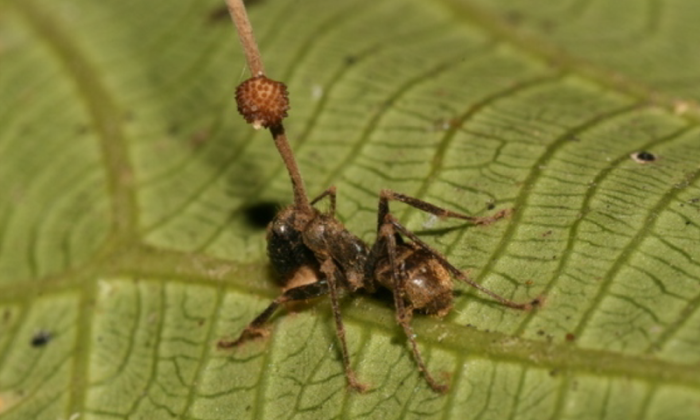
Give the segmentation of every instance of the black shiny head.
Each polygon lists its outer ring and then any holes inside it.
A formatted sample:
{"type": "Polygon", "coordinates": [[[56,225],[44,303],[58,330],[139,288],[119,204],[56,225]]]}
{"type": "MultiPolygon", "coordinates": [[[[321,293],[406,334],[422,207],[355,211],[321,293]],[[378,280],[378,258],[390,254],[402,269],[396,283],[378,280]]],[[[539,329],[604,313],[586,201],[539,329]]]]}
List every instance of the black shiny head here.
{"type": "Polygon", "coordinates": [[[290,280],[299,269],[304,266],[317,270],[319,266],[319,262],[312,252],[303,242],[303,229],[308,223],[309,217],[296,211],[295,207],[287,207],[279,213],[267,227],[267,251],[271,264],[284,283],[290,280]]]}

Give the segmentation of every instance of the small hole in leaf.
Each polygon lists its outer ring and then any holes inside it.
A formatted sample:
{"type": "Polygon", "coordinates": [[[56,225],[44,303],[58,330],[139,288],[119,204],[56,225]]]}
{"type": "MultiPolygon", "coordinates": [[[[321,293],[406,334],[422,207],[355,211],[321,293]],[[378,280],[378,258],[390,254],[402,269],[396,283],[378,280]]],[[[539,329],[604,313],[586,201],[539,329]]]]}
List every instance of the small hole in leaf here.
{"type": "Polygon", "coordinates": [[[646,151],[638,151],[640,152],[635,152],[630,155],[631,158],[636,162],[642,164],[644,164],[656,161],[658,159],[656,155],[650,152],[646,151]]]}
{"type": "Polygon", "coordinates": [[[51,333],[43,330],[36,333],[32,338],[30,343],[32,347],[39,348],[37,347],[42,347],[49,343],[53,337],[51,333]]]}

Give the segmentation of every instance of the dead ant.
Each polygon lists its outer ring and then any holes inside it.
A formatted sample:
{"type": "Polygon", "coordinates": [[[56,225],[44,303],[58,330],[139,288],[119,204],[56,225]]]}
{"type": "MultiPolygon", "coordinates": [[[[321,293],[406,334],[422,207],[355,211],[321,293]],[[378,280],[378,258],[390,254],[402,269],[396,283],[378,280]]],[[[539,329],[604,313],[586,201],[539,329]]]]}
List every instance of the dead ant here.
{"type": "MultiPolygon", "coordinates": [[[[516,303],[497,294],[466,277],[464,273],[449,263],[443,255],[433,249],[400,223],[390,212],[389,201],[398,201],[442,218],[458,218],[477,224],[489,224],[507,215],[510,211],[502,211],[491,217],[482,218],[465,215],[441,208],[421,200],[386,189],[380,192],[377,226],[377,239],[371,248],[345,228],[335,216],[336,189],[332,186],[310,202],[305,199],[303,183],[293,183],[296,203],[280,211],[267,228],[267,251],[272,265],[289,287],[247,326],[235,341],[219,341],[219,348],[235,347],[251,339],[268,335],[264,326],[279,306],[289,302],[306,300],[329,294],[347,379],[350,387],[363,392],[367,387],[358,381],[350,363],[339,302],[341,288],[353,293],[362,292],[372,294],[383,288],[392,291],[396,312],[396,319],[408,338],[417,365],[432,389],[444,393],[449,386],[438,383],[427,369],[418,348],[410,322],[415,311],[443,317],[451,310],[453,299],[452,276],[485,293],[508,307],[529,310],[536,302],[516,303]],[[328,211],[322,212],[312,206],[326,197],[331,201],[328,211]]],[[[285,137],[276,132],[283,129],[280,125],[271,128],[276,139],[285,137]]],[[[298,172],[294,164],[286,168],[291,172],[298,172]]],[[[293,161],[291,151],[285,162],[293,161]]]]}
{"type": "Polygon", "coordinates": [[[453,300],[453,277],[485,293],[508,307],[527,310],[538,303],[537,299],[528,303],[515,303],[474,282],[399,222],[390,212],[389,201],[398,201],[438,217],[463,219],[474,224],[489,224],[507,215],[510,211],[502,211],[491,217],[484,218],[469,216],[441,208],[416,198],[385,189],[380,192],[376,242],[370,247],[346,229],[335,216],[336,190],[333,186],[309,202],[302,179],[281,122],[288,108],[286,85],[265,77],[243,5],[239,0],[227,0],[244,47],[253,76],[237,87],[236,96],[239,112],[256,128],[265,127],[269,129],[290,176],[295,203],[280,211],[267,227],[267,251],[272,265],[287,286],[286,290],[249,324],[235,341],[218,341],[218,348],[236,347],[249,340],[268,335],[265,325],[279,306],[289,302],[302,301],[329,294],[347,380],[350,386],[360,392],[368,388],[358,381],[350,363],[339,302],[341,288],[353,294],[361,292],[372,294],[383,288],[392,291],[397,320],[408,338],[415,361],[430,387],[437,392],[447,392],[448,386],[437,382],[427,369],[417,345],[411,325],[412,314],[417,311],[442,317],[451,311],[453,300]],[[330,202],[328,211],[322,212],[313,206],[326,197],[330,202]]]}

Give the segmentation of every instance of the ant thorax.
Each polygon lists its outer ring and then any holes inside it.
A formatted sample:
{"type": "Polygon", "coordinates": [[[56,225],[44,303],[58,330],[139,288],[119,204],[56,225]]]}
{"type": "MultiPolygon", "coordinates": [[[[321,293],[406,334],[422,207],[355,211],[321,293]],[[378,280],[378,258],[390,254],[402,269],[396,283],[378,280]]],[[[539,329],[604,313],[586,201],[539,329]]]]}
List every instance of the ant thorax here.
{"type": "Polygon", "coordinates": [[[364,282],[369,250],[363,241],[351,233],[333,216],[329,214],[320,214],[309,223],[303,235],[305,244],[312,250],[317,258],[323,260],[330,258],[339,267],[338,274],[342,276],[341,279],[352,293],[366,287],[364,282]]]}

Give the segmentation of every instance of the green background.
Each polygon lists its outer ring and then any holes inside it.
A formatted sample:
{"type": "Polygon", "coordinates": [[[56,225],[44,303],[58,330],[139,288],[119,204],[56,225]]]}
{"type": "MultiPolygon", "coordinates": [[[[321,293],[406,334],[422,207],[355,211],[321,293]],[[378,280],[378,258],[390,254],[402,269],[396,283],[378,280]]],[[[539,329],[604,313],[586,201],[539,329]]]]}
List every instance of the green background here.
{"type": "Polygon", "coordinates": [[[405,419],[700,419],[700,137],[698,100],[700,96],[700,3],[694,1],[258,0],[249,7],[269,76],[289,84],[292,107],[286,127],[311,195],[337,185],[339,219],[369,243],[374,237],[378,190],[386,187],[462,212],[484,216],[502,208],[516,208],[513,216],[485,228],[438,220],[399,204],[392,207],[399,218],[482,284],[518,302],[545,296],[543,307],[528,313],[507,309],[460,284],[453,311],[443,320],[419,316],[414,323],[419,344],[433,374],[453,387],[447,395],[433,393],[418,373],[388,300],[364,296],[344,300],[343,310],[353,365],[371,390],[362,396],[347,390],[327,299],[274,318],[271,337],[225,353],[216,349],[217,339],[234,336],[280,292],[265,257],[264,224],[254,216],[291,202],[290,184],[267,132],[255,132],[237,115],[232,92],[247,74],[237,37],[221,1],[0,0],[0,419],[405,419]],[[639,164],[629,156],[644,149],[658,157],[653,163],[639,164]],[[50,337],[45,344],[33,342],[43,333],[50,337]]]}

